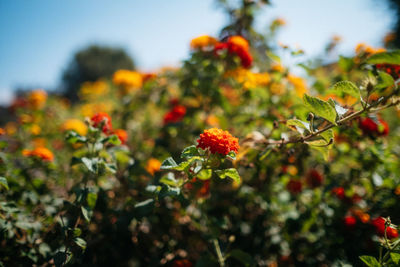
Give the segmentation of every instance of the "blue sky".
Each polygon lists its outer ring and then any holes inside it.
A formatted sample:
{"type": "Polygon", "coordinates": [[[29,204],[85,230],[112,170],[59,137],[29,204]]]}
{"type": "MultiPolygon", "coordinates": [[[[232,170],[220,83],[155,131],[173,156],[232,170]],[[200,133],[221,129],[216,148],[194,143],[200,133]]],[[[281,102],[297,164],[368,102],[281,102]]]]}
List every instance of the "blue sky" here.
{"type": "MultiPolygon", "coordinates": [[[[12,95],[12,89],[19,86],[53,88],[59,83],[62,72],[70,60],[74,52],[89,44],[98,43],[124,47],[135,59],[139,69],[150,71],[165,65],[176,65],[189,54],[188,46],[190,39],[201,34],[217,35],[220,29],[226,22],[226,17],[216,6],[213,0],[149,0],[143,1],[121,0],[70,0],[66,1],[44,0],[0,0],[0,103],[8,102],[12,95]]],[[[333,34],[340,34],[344,39],[339,49],[341,53],[351,54],[356,43],[363,42],[378,46],[392,23],[392,18],[388,15],[386,2],[382,0],[301,0],[272,0],[273,6],[260,13],[258,24],[260,29],[275,17],[284,17],[288,25],[279,33],[278,40],[286,44],[299,45],[310,56],[320,53],[333,34]]]]}

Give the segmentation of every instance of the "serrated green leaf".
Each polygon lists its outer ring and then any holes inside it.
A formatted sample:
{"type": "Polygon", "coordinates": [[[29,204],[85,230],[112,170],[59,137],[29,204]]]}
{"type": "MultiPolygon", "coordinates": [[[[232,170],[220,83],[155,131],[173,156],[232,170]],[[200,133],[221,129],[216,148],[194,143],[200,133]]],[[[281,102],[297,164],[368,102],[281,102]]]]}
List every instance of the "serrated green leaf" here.
{"type": "Polygon", "coordinates": [[[6,189],[7,190],[9,190],[9,188],[7,180],[5,177],[0,177],[0,187],[2,187],[6,189]]]}
{"type": "Polygon", "coordinates": [[[397,51],[389,52],[385,52],[374,54],[369,57],[366,62],[370,64],[396,64],[396,65],[400,64],[400,50],[395,50],[397,51]]]}
{"type": "Polygon", "coordinates": [[[225,179],[227,177],[232,178],[234,181],[239,182],[240,182],[240,176],[238,172],[235,168],[229,168],[231,169],[217,170],[215,172],[221,179],[225,179]]]}
{"type": "Polygon", "coordinates": [[[212,174],[212,169],[202,169],[198,174],[197,172],[196,177],[202,180],[207,180],[211,178],[212,174]]]}
{"type": "Polygon", "coordinates": [[[322,132],[320,135],[325,141],[329,143],[331,139],[335,138],[334,137],[334,133],[332,129],[329,129],[329,130],[322,132]]]}
{"type": "Polygon", "coordinates": [[[330,90],[335,92],[342,93],[355,97],[358,99],[360,99],[360,91],[358,87],[353,83],[349,81],[341,81],[339,82],[338,82],[331,87],[330,90]]]}
{"type": "Polygon", "coordinates": [[[290,128],[299,132],[302,134],[306,133],[304,132],[309,132],[310,126],[311,125],[307,122],[296,119],[289,119],[288,121],[287,119],[286,125],[290,128]]]}
{"type": "Polygon", "coordinates": [[[390,256],[393,262],[397,265],[399,264],[400,260],[400,254],[398,253],[390,253],[390,256]]]}
{"type": "Polygon", "coordinates": [[[161,165],[160,169],[166,170],[168,169],[172,169],[178,166],[177,164],[172,157],[169,157],[163,161],[161,165]]]}
{"type": "Polygon", "coordinates": [[[171,168],[178,171],[183,171],[189,168],[192,163],[197,160],[202,160],[202,158],[197,156],[195,156],[188,159],[188,160],[181,163],[178,166],[171,168]]]}
{"type": "Polygon", "coordinates": [[[73,233],[75,237],[79,237],[80,236],[82,232],[80,228],[74,228],[73,233]]]}
{"type": "Polygon", "coordinates": [[[200,155],[198,149],[197,150],[196,146],[192,145],[192,146],[187,147],[183,150],[181,154],[181,158],[189,158],[194,156],[198,156],[200,155]]]}
{"type": "Polygon", "coordinates": [[[111,135],[105,138],[101,141],[103,144],[107,143],[118,146],[119,144],[120,146],[121,142],[117,135],[113,134],[114,135],[111,135]]]}
{"type": "Polygon", "coordinates": [[[88,192],[86,200],[88,205],[91,209],[95,209],[94,208],[96,204],[97,198],[97,196],[98,198],[97,193],[93,192],[88,192]]]}
{"type": "Polygon", "coordinates": [[[372,267],[381,267],[381,266],[375,257],[371,256],[360,256],[360,258],[367,266],[372,267]]]}
{"type": "Polygon", "coordinates": [[[159,182],[170,186],[176,187],[178,186],[178,182],[173,175],[169,175],[172,173],[169,173],[169,174],[162,177],[159,182]]]}
{"type": "Polygon", "coordinates": [[[304,94],[303,99],[305,106],[312,112],[316,115],[320,117],[324,118],[329,121],[336,125],[336,110],[327,102],[315,97],[309,96],[306,94],[304,94]]]}

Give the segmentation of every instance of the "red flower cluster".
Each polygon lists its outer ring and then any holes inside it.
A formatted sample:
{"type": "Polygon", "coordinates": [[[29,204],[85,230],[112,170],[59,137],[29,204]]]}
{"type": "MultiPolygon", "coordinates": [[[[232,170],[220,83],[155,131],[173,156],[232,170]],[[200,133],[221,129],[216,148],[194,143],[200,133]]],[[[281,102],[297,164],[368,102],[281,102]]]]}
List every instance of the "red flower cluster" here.
{"type": "Polygon", "coordinates": [[[400,78],[400,65],[388,64],[377,64],[376,67],[377,69],[382,70],[389,74],[396,80],[399,78],[400,78]]]}
{"type": "Polygon", "coordinates": [[[300,180],[292,179],[287,183],[286,187],[289,192],[293,194],[297,194],[302,192],[302,184],[300,180]]]}
{"type": "Polygon", "coordinates": [[[186,113],[186,107],[181,105],[176,104],[168,113],[165,114],[164,119],[164,124],[175,123],[180,122],[184,117],[186,113]]]}
{"type": "MultiPolygon", "coordinates": [[[[385,234],[385,220],[383,217],[379,217],[373,220],[372,221],[372,225],[374,226],[377,233],[379,235],[383,237],[385,234]]],[[[386,234],[388,239],[390,239],[397,238],[399,235],[397,230],[391,227],[387,227],[386,230],[386,234]]]]}
{"type": "Polygon", "coordinates": [[[345,191],[343,187],[337,187],[333,188],[331,192],[335,195],[336,195],[336,197],[342,200],[344,200],[346,198],[345,193],[345,191]]]}
{"type": "Polygon", "coordinates": [[[311,188],[315,188],[321,186],[323,181],[323,177],[321,173],[320,173],[315,169],[311,169],[307,174],[306,181],[307,183],[311,188]]]}
{"type": "Polygon", "coordinates": [[[103,112],[99,112],[91,117],[91,120],[93,124],[93,127],[100,127],[102,124],[102,129],[103,133],[107,134],[111,132],[112,130],[112,125],[111,118],[107,113],[103,112]]]}
{"type": "Polygon", "coordinates": [[[189,260],[185,259],[180,259],[182,260],[175,260],[172,265],[172,267],[192,267],[193,265],[189,260]]]}
{"type": "Polygon", "coordinates": [[[240,59],[241,60],[241,64],[244,68],[248,68],[252,65],[253,59],[249,51],[249,45],[247,40],[240,36],[230,36],[226,42],[220,42],[215,44],[214,49],[214,51],[217,55],[220,50],[228,50],[229,54],[233,54],[237,55],[240,59]]]}
{"type": "Polygon", "coordinates": [[[216,128],[212,128],[204,131],[204,133],[200,134],[200,138],[197,140],[198,144],[197,147],[205,150],[208,148],[212,154],[218,153],[222,155],[227,155],[231,150],[238,154],[239,147],[238,138],[233,137],[228,131],[224,131],[220,129],[216,128]]]}
{"type": "Polygon", "coordinates": [[[377,122],[371,118],[367,117],[365,118],[361,118],[359,121],[359,126],[361,130],[362,130],[364,135],[387,136],[389,132],[389,127],[386,121],[380,119],[379,118],[377,122]]]}
{"type": "Polygon", "coordinates": [[[357,221],[355,217],[350,215],[348,217],[347,215],[344,219],[344,223],[347,228],[352,228],[356,225],[357,221]]]}

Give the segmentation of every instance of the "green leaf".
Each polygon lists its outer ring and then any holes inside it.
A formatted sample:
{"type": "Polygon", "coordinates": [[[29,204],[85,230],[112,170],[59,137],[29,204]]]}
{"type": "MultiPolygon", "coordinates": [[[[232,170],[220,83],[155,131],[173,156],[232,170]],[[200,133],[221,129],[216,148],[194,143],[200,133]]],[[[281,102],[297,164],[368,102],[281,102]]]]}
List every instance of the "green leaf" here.
{"type": "Polygon", "coordinates": [[[159,182],[164,184],[167,185],[171,186],[176,187],[178,186],[178,182],[175,178],[173,174],[174,173],[168,173],[168,174],[162,177],[159,182]]]}
{"type": "Polygon", "coordinates": [[[178,166],[177,164],[172,157],[168,157],[167,159],[163,161],[161,167],[159,168],[163,170],[172,169],[178,166]]]}
{"type": "Polygon", "coordinates": [[[395,82],[393,78],[390,74],[387,73],[382,71],[378,71],[378,82],[376,86],[374,87],[378,90],[383,90],[389,87],[390,87],[394,86],[395,82]]]}
{"type": "Polygon", "coordinates": [[[334,134],[332,129],[330,129],[326,131],[320,134],[320,135],[325,141],[329,143],[331,139],[334,139],[334,134]]]}
{"type": "Polygon", "coordinates": [[[79,143],[83,143],[87,142],[87,138],[83,136],[80,135],[74,131],[68,131],[65,138],[68,143],[72,144],[79,143]]]}
{"type": "Polygon", "coordinates": [[[227,157],[231,158],[232,160],[236,160],[236,153],[234,151],[230,151],[227,155],[227,157]]]}
{"type": "Polygon", "coordinates": [[[93,214],[93,210],[92,210],[88,207],[81,206],[81,208],[82,214],[87,222],[90,222],[91,218],[93,214]]]}
{"type": "Polygon", "coordinates": [[[0,177],[0,187],[2,187],[6,189],[7,190],[9,190],[9,188],[7,180],[5,177],[0,177]]]}
{"type": "Polygon", "coordinates": [[[240,182],[240,178],[239,174],[235,168],[229,168],[231,169],[217,170],[214,172],[222,179],[226,179],[224,178],[229,177],[233,179],[234,181],[239,182],[240,182]]]}
{"type": "Polygon", "coordinates": [[[360,256],[360,258],[367,266],[372,267],[379,267],[381,266],[375,257],[371,256],[360,256]]]}
{"type": "Polygon", "coordinates": [[[161,189],[158,196],[160,197],[158,198],[163,198],[167,196],[178,196],[180,193],[180,188],[178,187],[171,187],[167,185],[163,185],[161,189]]]}
{"type": "Polygon", "coordinates": [[[351,69],[354,65],[354,61],[352,57],[346,57],[340,56],[338,63],[339,66],[343,71],[347,72],[351,70],[351,69]]]}
{"type": "Polygon", "coordinates": [[[286,125],[290,127],[290,126],[294,126],[298,127],[309,130],[309,124],[310,123],[306,122],[296,119],[290,119],[286,121],[286,125]]]}
{"type": "Polygon", "coordinates": [[[63,252],[60,251],[55,254],[53,260],[54,258],[54,263],[56,267],[60,267],[63,266],[67,259],[67,254],[64,252],[63,252]]]}
{"type": "Polygon", "coordinates": [[[400,64],[400,50],[395,50],[397,51],[389,52],[385,52],[379,53],[372,55],[368,58],[366,62],[370,64],[396,64],[396,65],[400,64]]]}
{"type": "Polygon", "coordinates": [[[107,143],[113,144],[111,145],[115,145],[117,146],[121,144],[121,142],[117,135],[113,134],[114,135],[111,135],[107,137],[100,141],[104,144],[107,143]]]}
{"type": "Polygon", "coordinates": [[[97,198],[97,196],[98,198],[97,193],[93,192],[89,192],[87,195],[87,198],[86,198],[88,206],[92,209],[94,209],[94,208],[96,204],[97,198]]]}
{"type": "Polygon", "coordinates": [[[358,87],[353,83],[349,81],[340,81],[333,85],[330,89],[331,90],[335,92],[343,93],[357,98],[358,99],[360,99],[360,91],[358,87]]]}
{"type": "Polygon", "coordinates": [[[83,239],[78,237],[74,239],[75,244],[76,244],[83,250],[85,250],[87,245],[86,241],[83,239]]]}
{"type": "Polygon", "coordinates": [[[249,254],[239,249],[234,249],[229,253],[230,257],[234,258],[240,262],[245,266],[247,267],[254,266],[255,264],[252,256],[249,254]]]}
{"type": "Polygon", "coordinates": [[[194,156],[198,156],[200,155],[198,149],[197,150],[196,146],[192,145],[192,146],[187,147],[183,150],[181,154],[181,158],[190,158],[194,156]]]}
{"type": "Polygon", "coordinates": [[[336,112],[335,108],[331,106],[328,102],[322,100],[315,97],[309,96],[306,94],[304,94],[303,99],[305,106],[312,112],[316,115],[320,117],[324,118],[329,121],[336,125],[336,112]]]}
{"type": "Polygon", "coordinates": [[[202,169],[198,174],[197,172],[196,177],[202,180],[207,180],[211,178],[212,174],[212,169],[202,169]]]}
{"type": "Polygon", "coordinates": [[[173,169],[179,171],[187,170],[194,161],[198,160],[202,160],[202,158],[198,156],[195,156],[188,159],[188,160],[181,163],[177,166],[172,168],[173,169]]]}
{"type": "Polygon", "coordinates": [[[398,253],[390,253],[390,256],[393,262],[397,265],[399,264],[400,260],[400,254],[398,253]]]}
{"type": "Polygon", "coordinates": [[[75,237],[79,237],[80,236],[82,232],[80,228],[74,228],[73,232],[74,236],[75,237]]]}

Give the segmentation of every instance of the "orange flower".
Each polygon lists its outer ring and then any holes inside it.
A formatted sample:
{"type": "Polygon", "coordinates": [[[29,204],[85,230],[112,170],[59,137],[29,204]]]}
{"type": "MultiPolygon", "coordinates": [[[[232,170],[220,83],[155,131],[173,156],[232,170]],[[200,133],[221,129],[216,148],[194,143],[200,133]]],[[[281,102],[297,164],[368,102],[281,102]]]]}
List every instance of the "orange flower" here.
{"type": "Polygon", "coordinates": [[[7,132],[2,128],[0,128],[0,136],[5,134],[7,132]]]}
{"type": "Polygon", "coordinates": [[[164,124],[175,123],[180,122],[184,117],[186,113],[186,107],[181,105],[175,105],[169,112],[165,114],[164,119],[164,124]]]}
{"type": "Polygon", "coordinates": [[[182,260],[175,260],[172,265],[172,267],[192,267],[193,265],[189,260],[185,259],[180,259],[182,260]]]}
{"type": "Polygon", "coordinates": [[[38,147],[32,150],[23,150],[22,153],[24,156],[28,156],[35,157],[42,159],[44,161],[52,161],[54,160],[54,156],[52,152],[48,149],[44,147],[38,147]]]}
{"type": "Polygon", "coordinates": [[[102,125],[102,131],[107,134],[108,133],[112,130],[112,127],[111,118],[107,113],[103,112],[100,112],[91,117],[91,120],[93,124],[93,127],[97,127],[96,128],[102,125]]]}
{"type": "Polygon", "coordinates": [[[229,37],[227,42],[229,46],[239,47],[245,50],[248,50],[249,48],[249,44],[247,40],[241,36],[235,35],[237,36],[233,36],[229,37]]]}
{"type": "Polygon", "coordinates": [[[28,95],[28,102],[31,107],[35,109],[39,109],[43,108],[47,99],[47,94],[44,90],[40,89],[32,91],[28,95]]]}
{"type": "Polygon", "coordinates": [[[128,135],[126,131],[122,129],[116,129],[114,132],[115,136],[116,134],[123,145],[124,144],[126,143],[128,139],[128,135]]]}
{"type": "Polygon", "coordinates": [[[300,77],[299,77],[289,74],[287,77],[288,81],[294,86],[296,93],[299,97],[301,97],[308,91],[306,83],[304,79],[300,77]]]}
{"type": "Polygon", "coordinates": [[[191,49],[195,50],[196,49],[203,49],[212,46],[217,43],[217,39],[207,35],[202,35],[200,36],[195,38],[191,40],[190,45],[191,49]]]}
{"type": "Polygon", "coordinates": [[[204,150],[209,149],[213,154],[218,153],[222,155],[227,155],[231,150],[238,154],[239,147],[238,138],[233,137],[228,131],[224,131],[220,129],[214,128],[210,128],[212,129],[204,130],[204,133],[200,134],[200,138],[197,140],[198,144],[197,147],[201,148],[204,150]]]}
{"type": "Polygon", "coordinates": [[[161,166],[161,162],[158,160],[154,158],[150,158],[147,163],[146,168],[145,166],[146,171],[152,175],[156,174],[154,173],[158,171],[159,171],[161,166]]]}

